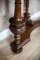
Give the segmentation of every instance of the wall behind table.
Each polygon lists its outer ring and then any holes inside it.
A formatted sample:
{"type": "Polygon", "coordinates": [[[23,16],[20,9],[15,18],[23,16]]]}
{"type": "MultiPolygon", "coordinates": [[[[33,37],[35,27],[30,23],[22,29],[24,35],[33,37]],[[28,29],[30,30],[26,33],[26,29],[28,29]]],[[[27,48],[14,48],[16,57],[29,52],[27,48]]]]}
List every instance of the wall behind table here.
{"type": "MultiPolygon", "coordinates": [[[[0,32],[1,32],[9,27],[9,18],[13,16],[14,16],[14,7],[15,9],[14,1],[16,0],[0,0],[0,32]]],[[[40,0],[29,0],[30,2],[29,6],[30,4],[29,8],[29,12],[31,13],[31,15],[39,11],[40,11],[40,0]]],[[[22,14],[23,12],[23,7],[22,9],[22,14]]],[[[22,1],[23,3],[23,0],[22,1]]],[[[22,6],[23,6],[23,5],[22,4],[22,6]]]]}

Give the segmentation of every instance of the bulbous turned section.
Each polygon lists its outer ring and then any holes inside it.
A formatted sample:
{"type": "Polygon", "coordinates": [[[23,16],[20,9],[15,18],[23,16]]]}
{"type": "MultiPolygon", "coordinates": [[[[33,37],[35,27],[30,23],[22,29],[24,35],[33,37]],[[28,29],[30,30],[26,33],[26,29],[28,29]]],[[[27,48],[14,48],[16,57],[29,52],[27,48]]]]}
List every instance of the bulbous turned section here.
{"type": "MultiPolygon", "coordinates": [[[[22,5],[21,0],[15,0],[15,10],[14,17],[13,17],[9,19],[10,25],[9,27],[12,33],[14,33],[15,43],[16,48],[17,48],[16,44],[19,45],[21,42],[21,34],[23,34],[26,29],[26,22],[25,18],[21,16],[21,3],[22,5]]],[[[17,51],[18,49],[15,50],[17,51]]]]}

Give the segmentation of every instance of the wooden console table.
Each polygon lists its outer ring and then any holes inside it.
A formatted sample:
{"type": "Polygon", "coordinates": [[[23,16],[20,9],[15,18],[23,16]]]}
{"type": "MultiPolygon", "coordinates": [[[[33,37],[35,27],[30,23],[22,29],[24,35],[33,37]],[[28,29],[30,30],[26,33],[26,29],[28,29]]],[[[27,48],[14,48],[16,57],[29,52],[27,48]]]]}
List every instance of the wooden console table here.
{"type": "Polygon", "coordinates": [[[23,48],[24,45],[30,41],[30,34],[32,31],[34,29],[39,26],[40,26],[40,20],[33,22],[34,21],[30,20],[30,17],[28,11],[29,4],[29,0],[24,0],[24,4],[26,9],[25,10],[24,17],[21,16],[21,7],[22,3],[21,0],[15,0],[15,10],[14,17],[11,17],[9,20],[10,24],[9,29],[10,29],[13,34],[14,32],[14,36],[15,40],[10,44],[11,48],[14,53],[18,53],[22,52],[23,48]]]}

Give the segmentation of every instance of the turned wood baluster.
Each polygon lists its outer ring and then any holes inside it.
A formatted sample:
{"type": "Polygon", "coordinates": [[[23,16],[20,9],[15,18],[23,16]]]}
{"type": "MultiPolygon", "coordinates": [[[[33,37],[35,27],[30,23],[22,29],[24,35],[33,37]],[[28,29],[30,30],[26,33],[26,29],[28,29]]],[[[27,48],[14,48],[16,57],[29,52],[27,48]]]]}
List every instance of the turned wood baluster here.
{"type": "Polygon", "coordinates": [[[27,21],[28,16],[28,12],[29,4],[29,0],[24,0],[25,10],[25,17],[27,21]]]}
{"type": "Polygon", "coordinates": [[[33,24],[31,18],[30,20],[30,15],[28,11],[29,9],[29,0],[24,0],[25,10],[25,15],[24,13],[25,17],[26,21],[27,19],[27,24],[31,25],[32,27],[33,24]]]}
{"type": "Polygon", "coordinates": [[[14,36],[15,40],[10,44],[12,51],[16,53],[20,53],[22,51],[22,47],[27,43],[30,41],[30,34],[32,30],[40,25],[40,21],[37,21],[32,24],[32,20],[31,22],[30,17],[28,11],[29,4],[29,0],[24,0],[25,2],[26,11],[23,18],[21,15],[21,3],[22,5],[21,0],[15,0],[15,10],[14,17],[13,17],[9,19],[10,25],[9,27],[12,33],[14,33],[14,36]]]}
{"type": "Polygon", "coordinates": [[[11,33],[14,33],[15,42],[16,44],[20,44],[21,42],[21,34],[25,31],[26,27],[26,23],[25,25],[26,21],[21,15],[21,3],[22,5],[21,0],[15,0],[15,8],[14,19],[13,17],[8,21],[11,23],[9,28],[11,28],[9,29],[13,32],[11,33]]]}
{"type": "MultiPolygon", "coordinates": [[[[22,20],[21,17],[21,0],[15,0],[15,11],[14,18],[15,22],[13,23],[17,22],[16,23],[21,21],[22,20]]],[[[15,37],[16,44],[20,44],[20,41],[21,37],[20,32],[18,35],[17,31],[16,32],[15,34],[14,32],[14,39],[15,37]]],[[[20,29],[17,28],[16,30],[20,30],[20,29]]]]}
{"type": "Polygon", "coordinates": [[[25,9],[26,11],[26,15],[28,12],[29,4],[29,0],[24,0],[25,9]]]}

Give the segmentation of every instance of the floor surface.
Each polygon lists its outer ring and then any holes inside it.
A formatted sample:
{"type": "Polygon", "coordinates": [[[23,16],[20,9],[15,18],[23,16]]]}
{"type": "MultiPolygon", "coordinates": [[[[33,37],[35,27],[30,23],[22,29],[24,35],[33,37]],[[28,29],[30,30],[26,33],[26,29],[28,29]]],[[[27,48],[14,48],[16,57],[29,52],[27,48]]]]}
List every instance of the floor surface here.
{"type": "Polygon", "coordinates": [[[0,60],[40,60],[40,27],[39,27],[34,30],[32,32],[30,36],[30,40],[32,40],[23,47],[23,51],[19,54],[16,54],[12,52],[10,44],[14,39],[14,36],[12,35],[6,38],[2,41],[0,43],[0,60]]]}

